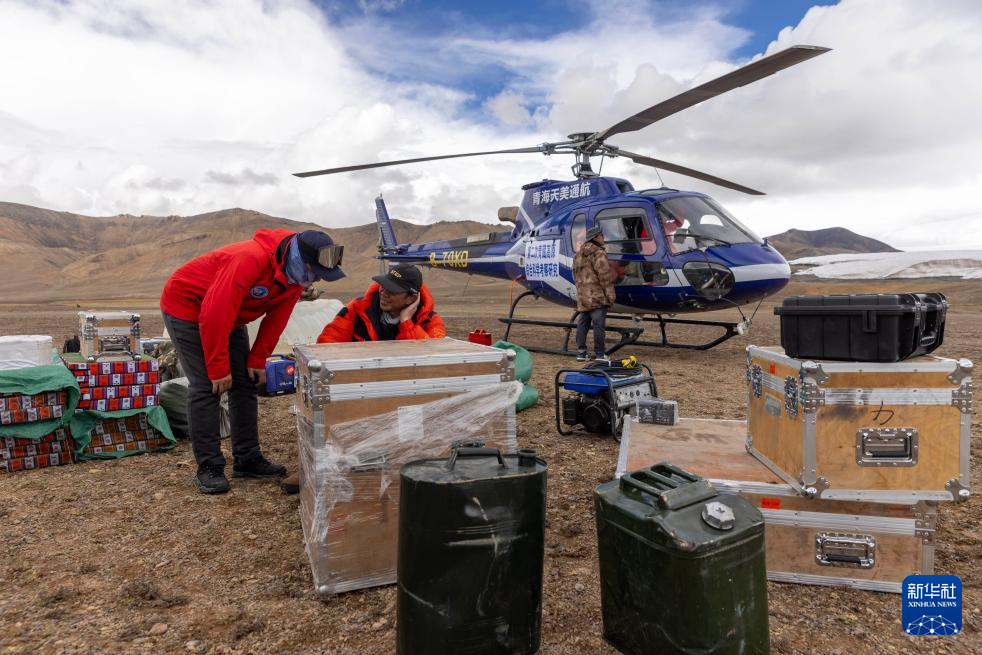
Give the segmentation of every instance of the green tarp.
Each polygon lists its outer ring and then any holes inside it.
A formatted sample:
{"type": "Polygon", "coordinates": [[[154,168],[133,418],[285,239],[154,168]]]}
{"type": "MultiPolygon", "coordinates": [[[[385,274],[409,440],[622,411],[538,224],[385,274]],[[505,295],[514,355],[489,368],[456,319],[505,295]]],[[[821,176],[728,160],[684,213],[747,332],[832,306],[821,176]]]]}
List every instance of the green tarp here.
{"type": "Polygon", "coordinates": [[[80,452],[91,443],[91,433],[97,423],[104,419],[115,419],[124,418],[145,412],[149,424],[160,432],[170,442],[167,446],[154,449],[152,453],[171,449],[177,444],[169,424],[165,411],[158,406],[148,408],[102,412],[93,410],[84,410],[75,414],[72,418],[70,424],[70,429],[77,446],[76,451],[80,460],[93,459],[111,459],[145,453],[141,450],[93,454],[80,452]]]}
{"type": "Polygon", "coordinates": [[[55,353],[54,364],[5,370],[0,370],[0,393],[29,395],[64,390],[67,394],[67,403],[64,415],[59,418],[21,424],[0,426],[0,437],[15,437],[38,439],[52,432],[70,421],[78,404],[80,393],[80,389],[71,371],[64,366],[55,353]]]}
{"type": "Polygon", "coordinates": [[[521,411],[535,405],[539,398],[539,392],[530,382],[533,366],[532,356],[525,348],[507,341],[500,340],[491,345],[495,348],[510,350],[516,352],[515,363],[515,374],[516,380],[523,382],[524,386],[516,404],[516,410],[521,411]]]}

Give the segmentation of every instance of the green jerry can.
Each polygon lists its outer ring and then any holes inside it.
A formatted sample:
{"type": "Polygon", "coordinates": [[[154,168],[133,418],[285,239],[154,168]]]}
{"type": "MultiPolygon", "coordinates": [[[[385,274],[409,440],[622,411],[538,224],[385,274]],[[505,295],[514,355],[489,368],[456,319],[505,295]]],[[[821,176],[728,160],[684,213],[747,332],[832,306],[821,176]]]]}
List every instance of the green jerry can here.
{"type": "Polygon", "coordinates": [[[421,460],[404,464],[400,477],[400,509],[397,578],[397,653],[404,655],[532,655],[540,649],[541,610],[547,466],[532,450],[520,450],[514,455],[502,455],[497,448],[456,448],[449,459],[421,460]]]}
{"type": "Polygon", "coordinates": [[[763,518],[759,510],[739,496],[718,493],[707,481],[664,462],[598,486],[595,493],[604,639],[621,652],[631,655],[699,654],[704,655],[768,654],[769,650],[768,617],[763,518]]]}

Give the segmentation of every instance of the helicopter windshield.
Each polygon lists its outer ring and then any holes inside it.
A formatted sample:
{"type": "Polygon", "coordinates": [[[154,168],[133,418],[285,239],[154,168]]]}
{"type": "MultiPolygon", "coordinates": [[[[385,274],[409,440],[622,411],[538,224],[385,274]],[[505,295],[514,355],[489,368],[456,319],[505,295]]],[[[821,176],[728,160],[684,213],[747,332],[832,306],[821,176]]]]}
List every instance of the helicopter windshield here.
{"type": "Polygon", "coordinates": [[[710,199],[697,196],[683,196],[660,201],[658,205],[658,216],[666,235],[670,250],[676,253],[704,247],[742,243],[762,243],[761,239],[710,199]]]}

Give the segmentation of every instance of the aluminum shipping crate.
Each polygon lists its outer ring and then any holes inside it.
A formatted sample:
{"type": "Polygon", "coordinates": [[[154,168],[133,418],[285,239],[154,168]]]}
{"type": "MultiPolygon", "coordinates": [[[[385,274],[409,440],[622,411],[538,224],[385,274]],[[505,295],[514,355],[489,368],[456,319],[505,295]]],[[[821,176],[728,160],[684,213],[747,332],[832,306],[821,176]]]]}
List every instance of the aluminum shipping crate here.
{"type": "Polygon", "coordinates": [[[299,435],[301,488],[300,501],[304,536],[317,592],[324,595],[396,582],[400,466],[404,463],[423,458],[447,457],[454,442],[482,442],[508,453],[516,451],[514,405],[522,385],[514,381],[514,352],[451,339],[418,340],[295,346],[297,365],[296,409],[299,435]]]}
{"type": "Polygon", "coordinates": [[[791,359],[779,348],[749,346],[748,352],[748,450],[789,484],[805,494],[823,498],[911,503],[923,500],[966,500],[969,495],[969,458],[972,399],[972,361],[923,356],[896,363],[832,362],[791,359]]]}
{"type": "Polygon", "coordinates": [[[621,445],[618,475],[655,462],[666,461],[704,477],[719,491],[739,494],[761,510],[765,523],[765,544],[767,575],[769,580],[802,584],[844,586],[877,591],[900,593],[903,580],[908,574],[934,574],[935,533],[937,518],[937,504],[931,501],[921,501],[911,504],[832,500],[802,496],[745,450],[746,421],[682,418],[677,426],[654,425],[631,421],[621,445]]]}
{"type": "Polygon", "coordinates": [[[124,311],[80,311],[78,315],[78,331],[80,342],[80,353],[90,361],[111,355],[125,355],[139,359],[143,354],[140,337],[140,314],[124,311]]]}

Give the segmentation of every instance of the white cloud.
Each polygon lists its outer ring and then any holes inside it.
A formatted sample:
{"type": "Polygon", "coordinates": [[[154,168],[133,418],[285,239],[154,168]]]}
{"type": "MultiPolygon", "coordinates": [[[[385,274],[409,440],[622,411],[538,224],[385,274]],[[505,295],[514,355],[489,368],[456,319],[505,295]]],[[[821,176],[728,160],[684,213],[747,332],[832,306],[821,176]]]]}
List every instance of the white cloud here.
{"type": "MultiPolygon", "coordinates": [[[[441,162],[310,179],[296,179],[291,172],[386,159],[530,145],[578,131],[602,129],[652,104],[741,65],[732,56],[749,34],[727,23],[723,8],[630,1],[576,5],[590,20],[584,27],[539,41],[477,31],[431,38],[397,32],[384,18],[392,2],[374,2],[363,21],[342,27],[332,24],[307,0],[132,1],[20,2],[0,0],[0,61],[17,63],[0,68],[0,199],[92,214],[135,213],[194,214],[235,205],[336,226],[370,221],[373,196],[383,191],[393,216],[416,219],[493,218],[497,206],[516,204],[520,184],[544,177],[568,177],[569,161],[562,157],[521,156],[441,162]],[[509,72],[506,86],[474,114],[474,96],[460,81],[490,67],[509,72]]],[[[833,52],[664,120],[642,131],[611,139],[616,145],[700,169],[767,191],[767,198],[751,198],[667,173],[665,183],[710,192],[760,233],[843,225],[902,247],[953,244],[982,247],[982,201],[976,191],[982,182],[982,131],[972,112],[982,104],[982,83],[975,69],[982,56],[982,10],[974,0],[927,1],[844,0],[836,6],[812,8],[799,24],[776,35],[768,53],[798,42],[829,46],[833,52]]],[[[623,160],[605,162],[604,172],[630,178],[639,187],[659,185],[655,171],[623,160]]]]}

